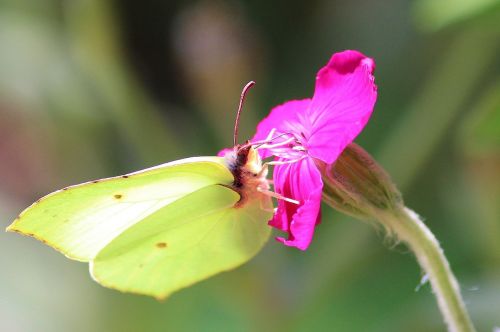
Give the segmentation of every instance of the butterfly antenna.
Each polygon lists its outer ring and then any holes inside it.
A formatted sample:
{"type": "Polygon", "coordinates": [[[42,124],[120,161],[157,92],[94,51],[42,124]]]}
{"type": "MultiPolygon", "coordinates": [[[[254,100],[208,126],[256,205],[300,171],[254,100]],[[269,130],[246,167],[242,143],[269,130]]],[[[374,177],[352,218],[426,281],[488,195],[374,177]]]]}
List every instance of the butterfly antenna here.
{"type": "Polygon", "coordinates": [[[235,146],[237,145],[238,137],[239,121],[242,108],[244,102],[248,91],[255,83],[254,81],[249,81],[245,86],[242,91],[240,98],[239,105],[235,122],[234,130],[234,134],[233,145],[235,146]]]}

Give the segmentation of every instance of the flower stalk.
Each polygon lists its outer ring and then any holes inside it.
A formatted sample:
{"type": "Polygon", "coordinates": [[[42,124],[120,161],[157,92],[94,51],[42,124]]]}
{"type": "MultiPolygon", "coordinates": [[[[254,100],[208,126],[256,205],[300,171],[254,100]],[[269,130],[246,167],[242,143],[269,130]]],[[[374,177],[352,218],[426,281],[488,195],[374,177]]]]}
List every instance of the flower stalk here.
{"type": "Polygon", "coordinates": [[[460,292],[459,285],[436,238],[415,212],[405,207],[401,195],[386,172],[381,168],[367,152],[357,145],[352,143],[344,151],[334,165],[329,165],[319,162],[318,167],[321,171],[324,183],[323,200],[332,207],[342,212],[363,220],[373,220],[384,227],[388,234],[392,236],[398,241],[402,241],[411,249],[424,272],[428,277],[440,309],[449,331],[458,332],[467,332],[476,331],[470,319],[460,292]]]}
{"type": "Polygon", "coordinates": [[[441,312],[448,327],[449,331],[464,332],[468,332],[475,331],[461,295],[459,285],[454,275],[439,243],[433,234],[416,213],[405,207],[401,208],[379,216],[379,221],[390,227],[399,240],[407,244],[415,255],[420,265],[427,275],[438,303],[441,312]]]}

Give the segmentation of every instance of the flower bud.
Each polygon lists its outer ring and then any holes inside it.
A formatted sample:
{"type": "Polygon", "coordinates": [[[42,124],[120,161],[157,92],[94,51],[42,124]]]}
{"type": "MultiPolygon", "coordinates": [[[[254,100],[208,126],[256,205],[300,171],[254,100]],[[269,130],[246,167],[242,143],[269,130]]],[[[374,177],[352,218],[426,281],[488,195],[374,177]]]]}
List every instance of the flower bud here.
{"type": "Polygon", "coordinates": [[[366,151],[356,144],[351,143],[344,150],[334,164],[329,165],[319,161],[317,164],[321,172],[324,184],[322,199],[336,209],[342,212],[360,219],[371,219],[376,218],[382,212],[399,209],[403,206],[403,201],[402,196],[385,171],[366,151]]]}

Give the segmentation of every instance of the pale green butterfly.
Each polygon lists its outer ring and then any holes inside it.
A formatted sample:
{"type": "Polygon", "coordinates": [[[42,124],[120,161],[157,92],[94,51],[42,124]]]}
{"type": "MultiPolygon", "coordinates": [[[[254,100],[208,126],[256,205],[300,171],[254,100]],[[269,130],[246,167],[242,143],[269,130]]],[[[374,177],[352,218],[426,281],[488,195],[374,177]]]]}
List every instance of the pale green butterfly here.
{"type": "Polygon", "coordinates": [[[161,299],[165,298],[173,292],[221,272],[238,267],[258,253],[269,238],[270,228],[266,222],[272,218],[272,196],[280,198],[277,194],[270,192],[266,178],[267,168],[263,166],[253,144],[236,145],[239,117],[246,92],[255,82],[250,82],[243,90],[240,100],[235,127],[233,152],[224,157],[198,157],[183,159],[125,175],[93,181],[61,189],[40,199],[23,211],[7,230],[31,236],[56,249],[71,259],[90,263],[90,275],[101,285],[122,291],[148,295],[161,299]]]}

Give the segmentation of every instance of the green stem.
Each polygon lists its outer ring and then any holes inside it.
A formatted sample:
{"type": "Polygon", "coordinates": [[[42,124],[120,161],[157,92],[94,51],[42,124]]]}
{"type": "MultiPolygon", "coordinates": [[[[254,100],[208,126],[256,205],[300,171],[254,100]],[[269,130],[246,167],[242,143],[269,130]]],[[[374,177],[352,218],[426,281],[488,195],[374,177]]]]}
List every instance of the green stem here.
{"type": "Polygon", "coordinates": [[[414,253],[420,265],[428,277],[434,293],[437,299],[438,304],[449,330],[455,332],[466,332],[475,331],[474,327],[466,310],[464,302],[461,296],[458,283],[450,268],[449,264],[436,238],[415,212],[407,208],[401,208],[392,212],[389,210],[383,214],[379,214],[382,224],[389,226],[397,238],[407,244],[414,253]]]}
{"type": "Polygon", "coordinates": [[[440,309],[449,330],[455,332],[470,332],[475,331],[467,312],[456,280],[438,242],[433,234],[420,219],[416,213],[405,207],[401,195],[385,171],[366,151],[356,144],[350,143],[332,166],[318,161],[317,165],[321,172],[324,184],[323,191],[323,200],[333,208],[362,220],[374,220],[384,227],[388,234],[407,244],[414,253],[419,263],[429,279],[440,309]]]}

